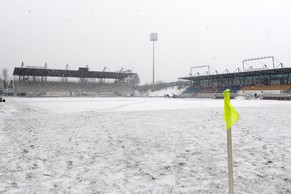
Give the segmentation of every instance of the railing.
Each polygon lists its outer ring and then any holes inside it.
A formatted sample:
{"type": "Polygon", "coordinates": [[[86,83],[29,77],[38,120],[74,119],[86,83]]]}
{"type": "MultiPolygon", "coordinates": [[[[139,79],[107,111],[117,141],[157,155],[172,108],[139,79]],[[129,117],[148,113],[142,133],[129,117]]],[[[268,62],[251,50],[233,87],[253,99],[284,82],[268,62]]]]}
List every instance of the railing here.
{"type": "Polygon", "coordinates": [[[291,100],[291,94],[285,93],[281,93],[283,94],[266,94],[260,95],[260,99],[265,100],[291,100]]]}

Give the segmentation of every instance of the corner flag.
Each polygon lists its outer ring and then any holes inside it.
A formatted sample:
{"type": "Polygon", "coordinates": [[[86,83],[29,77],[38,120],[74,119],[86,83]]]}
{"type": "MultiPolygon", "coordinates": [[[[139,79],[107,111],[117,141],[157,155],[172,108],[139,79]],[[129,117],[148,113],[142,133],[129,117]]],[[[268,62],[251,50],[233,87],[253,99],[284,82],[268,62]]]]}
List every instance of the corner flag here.
{"type": "Polygon", "coordinates": [[[223,92],[224,98],[224,119],[226,123],[226,129],[229,130],[234,123],[239,119],[239,115],[235,108],[231,105],[230,100],[230,89],[228,89],[223,92]]]}

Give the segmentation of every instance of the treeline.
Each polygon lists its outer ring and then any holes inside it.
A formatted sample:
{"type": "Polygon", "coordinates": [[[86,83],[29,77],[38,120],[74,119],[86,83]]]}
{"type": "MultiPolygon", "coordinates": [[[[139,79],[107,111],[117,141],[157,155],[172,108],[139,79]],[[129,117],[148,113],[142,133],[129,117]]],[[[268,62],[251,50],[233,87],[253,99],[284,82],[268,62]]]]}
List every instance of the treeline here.
{"type": "Polygon", "coordinates": [[[8,70],[7,68],[3,68],[2,71],[2,77],[0,77],[1,84],[0,87],[2,84],[3,89],[13,89],[14,87],[14,83],[12,79],[10,79],[9,75],[8,70]]]}

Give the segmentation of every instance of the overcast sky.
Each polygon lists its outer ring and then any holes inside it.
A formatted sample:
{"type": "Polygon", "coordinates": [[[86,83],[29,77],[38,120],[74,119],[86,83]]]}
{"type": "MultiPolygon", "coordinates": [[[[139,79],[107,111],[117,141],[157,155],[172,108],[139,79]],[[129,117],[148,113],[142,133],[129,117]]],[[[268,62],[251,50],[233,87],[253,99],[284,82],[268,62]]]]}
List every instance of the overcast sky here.
{"type": "MultiPolygon", "coordinates": [[[[116,71],[122,68],[131,69],[140,75],[142,83],[150,83],[152,79],[152,44],[149,38],[151,32],[158,32],[158,40],[155,45],[155,52],[156,80],[168,81],[176,81],[178,77],[186,76],[190,71],[190,66],[209,65],[220,72],[227,68],[232,71],[239,67],[242,68],[242,59],[272,55],[286,66],[291,68],[291,0],[199,0],[79,0],[0,0],[0,69],[7,67],[11,75],[14,67],[19,67],[22,61],[28,66],[43,66],[46,62],[49,68],[59,68],[64,69],[67,63],[73,71],[87,65],[94,71],[101,71],[105,65],[112,71],[116,71]]],[[[262,61],[271,67],[271,63],[267,61],[262,61]]],[[[252,66],[261,67],[260,63],[252,66]]]]}

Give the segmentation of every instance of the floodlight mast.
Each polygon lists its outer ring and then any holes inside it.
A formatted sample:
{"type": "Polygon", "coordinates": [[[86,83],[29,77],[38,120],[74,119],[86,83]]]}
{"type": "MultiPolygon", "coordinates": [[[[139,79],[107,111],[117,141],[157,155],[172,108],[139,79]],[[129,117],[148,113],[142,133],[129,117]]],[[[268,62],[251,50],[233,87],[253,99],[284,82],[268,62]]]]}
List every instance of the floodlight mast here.
{"type": "Polygon", "coordinates": [[[245,62],[250,61],[258,60],[263,59],[267,59],[271,58],[272,59],[273,69],[275,69],[275,67],[274,56],[267,56],[265,57],[260,57],[248,59],[243,60],[242,62],[243,68],[244,71],[245,69],[245,62]]]}
{"type": "Polygon", "coordinates": [[[152,91],[154,91],[155,77],[155,63],[154,58],[155,60],[154,49],[154,42],[157,41],[158,39],[158,34],[156,33],[151,33],[150,36],[150,41],[152,41],[153,43],[153,80],[152,87],[152,91]]]}

